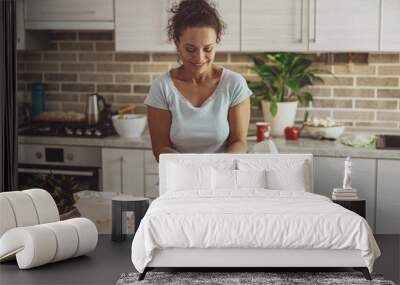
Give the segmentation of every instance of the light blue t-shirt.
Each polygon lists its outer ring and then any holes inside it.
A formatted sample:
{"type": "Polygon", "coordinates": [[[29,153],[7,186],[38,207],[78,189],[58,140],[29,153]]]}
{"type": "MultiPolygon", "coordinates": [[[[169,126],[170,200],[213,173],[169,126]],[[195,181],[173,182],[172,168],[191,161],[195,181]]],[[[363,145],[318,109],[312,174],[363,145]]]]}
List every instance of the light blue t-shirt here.
{"type": "Polygon", "coordinates": [[[227,145],[227,141],[230,131],[228,117],[229,108],[238,104],[253,94],[248,87],[245,79],[239,73],[223,68],[220,80],[213,94],[199,107],[194,107],[180,92],[176,87],[168,71],[153,82],[148,95],[143,104],[161,109],[169,110],[172,115],[172,120],[170,132],[170,139],[173,145],[173,148],[182,153],[212,153],[225,152],[227,145]]]}

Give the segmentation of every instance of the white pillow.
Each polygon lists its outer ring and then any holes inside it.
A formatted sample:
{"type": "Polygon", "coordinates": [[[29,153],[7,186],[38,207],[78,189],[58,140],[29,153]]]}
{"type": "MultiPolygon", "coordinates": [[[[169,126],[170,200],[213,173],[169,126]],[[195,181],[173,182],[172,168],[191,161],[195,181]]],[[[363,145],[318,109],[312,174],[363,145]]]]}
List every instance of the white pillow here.
{"type": "Polygon", "coordinates": [[[232,190],[230,191],[238,190],[242,188],[267,188],[267,181],[266,170],[231,170],[227,169],[225,170],[212,168],[212,179],[213,189],[217,191],[220,190],[232,190]]]}
{"type": "Polygon", "coordinates": [[[168,168],[167,187],[168,191],[181,191],[198,189],[212,190],[211,177],[211,167],[207,166],[199,166],[179,164],[173,163],[169,163],[168,168]]]}
{"type": "Polygon", "coordinates": [[[237,183],[237,187],[240,188],[267,188],[267,172],[264,168],[263,170],[236,170],[237,183]]]}
{"type": "Polygon", "coordinates": [[[236,190],[237,186],[236,177],[236,170],[226,169],[220,169],[212,168],[212,186],[213,190],[223,189],[227,190],[236,190]]]}
{"type": "Polygon", "coordinates": [[[238,168],[241,170],[245,170],[252,171],[262,169],[266,169],[267,183],[267,189],[278,190],[307,191],[309,188],[310,182],[308,178],[309,168],[307,162],[303,160],[287,159],[270,159],[266,160],[260,159],[251,160],[247,159],[238,159],[238,168]]]}
{"type": "Polygon", "coordinates": [[[307,183],[306,178],[306,170],[304,161],[303,163],[296,164],[291,167],[289,171],[285,171],[281,169],[270,169],[267,173],[268,187],[269,189],[278,190],[305,191],[306,191],[306,187],[307,183]]]}

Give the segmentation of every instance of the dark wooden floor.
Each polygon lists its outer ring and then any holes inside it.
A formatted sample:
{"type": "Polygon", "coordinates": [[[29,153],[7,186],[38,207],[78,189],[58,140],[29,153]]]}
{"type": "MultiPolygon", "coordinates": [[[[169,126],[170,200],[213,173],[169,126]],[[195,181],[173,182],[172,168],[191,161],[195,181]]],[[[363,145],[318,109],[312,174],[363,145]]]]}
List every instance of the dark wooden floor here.
{"type": "Polygon", "coordinates": [[[19,270],[17,266],[16,262],[11,262],[0,264],[0,285],[29,284],[115,284],[122,273],[134,271],[130,256],[132,239],[119,243],[111,242],[111,237],[106,235],[100,235],[96,250],[86,256],[83,256],[27,270],[19,270]]]}
{"type": "MultiPolygon", "coordinates": [[[[19,270],[17,266],[16,262],[11,262],[0,264],[0,285],[27,284],[111,284],[115,284],[121,274],[125,272],[130,272],[134,271],[130,256],[131,246],[131,239],[118,243],[112,242],[110,236],[103,235],[99,237],[99,241],[96,250],[88,255],[28,270],[19,270]]],[[[399,284],[400,260],[400,236],[377,236],[376,238],[382,252],[382,257],[377,260],[375,264],[375,272],[383,274],[385,278],[393,281],[399,284]]]]}

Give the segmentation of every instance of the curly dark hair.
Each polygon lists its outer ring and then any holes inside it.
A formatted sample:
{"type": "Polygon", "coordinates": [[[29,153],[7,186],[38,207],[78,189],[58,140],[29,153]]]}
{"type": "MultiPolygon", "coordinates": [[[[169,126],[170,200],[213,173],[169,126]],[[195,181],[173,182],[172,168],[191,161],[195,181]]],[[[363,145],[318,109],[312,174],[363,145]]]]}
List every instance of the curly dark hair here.
{"type": "Polygon", "coordinates": [[[193,27],[210,27],[215,30],[217,37],[217,43],[219,42],[223,33],[226,28],[226,24],[222,21],[214,3],[204,0],[184,0],[179,3],[174,3],[172,7],[169,11],[174,15],[169,19],[167,28],[168,32],[168,40],[178,42],[182,33],[186,28],[193,27]]]}

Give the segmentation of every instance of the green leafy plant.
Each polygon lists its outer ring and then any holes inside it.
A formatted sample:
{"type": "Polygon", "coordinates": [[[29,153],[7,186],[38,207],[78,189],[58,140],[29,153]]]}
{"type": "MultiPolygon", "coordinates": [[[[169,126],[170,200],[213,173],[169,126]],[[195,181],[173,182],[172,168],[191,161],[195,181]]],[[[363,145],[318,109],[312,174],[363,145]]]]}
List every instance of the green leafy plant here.
{"type": "Polygon", "coordinates": [[[54,199],[57,206],[60,214],[63,214],[70,211],[74,209],[75,202],[73,194],[80,191],[79,186],[74,179],[74,178],[66,176],[56,176],[52,173],[48,174],[37,173],[32,175],[26,182],[19,186],[20,189],[27,189],[31,188],[38,187],[42,188],[48,191],[54,199]]]}
{"type": "Polygon", "coordinates": [[[260,57],[254,56],[252,57],[254,64],[251,68],[261,79],[260,81],[248,82],[249,88],[256,94],[252,97],[252,103],[256,105],[262,100],[266,100],[270,102],[270,111],[273,117],[277,114],[278,108],[277,102],[297,101],[308,104],[313,98],[312,93],[301,90],[305,87],[311,85],[317,80],[323,82],[322,78],[315,75],[318,70],[311,68],[312,60],[308,59],[303,54],[289,53],[267,53],[260,57]]]}

